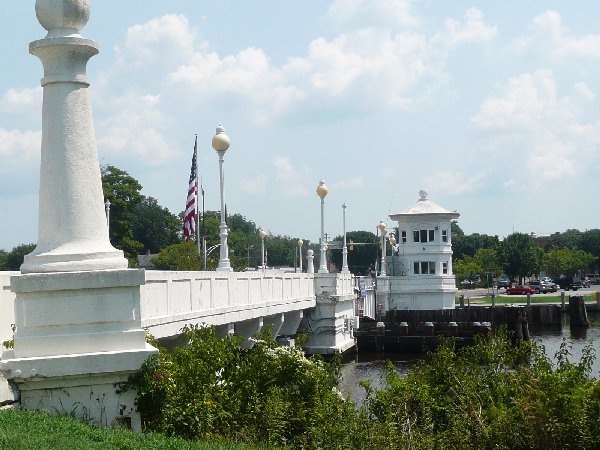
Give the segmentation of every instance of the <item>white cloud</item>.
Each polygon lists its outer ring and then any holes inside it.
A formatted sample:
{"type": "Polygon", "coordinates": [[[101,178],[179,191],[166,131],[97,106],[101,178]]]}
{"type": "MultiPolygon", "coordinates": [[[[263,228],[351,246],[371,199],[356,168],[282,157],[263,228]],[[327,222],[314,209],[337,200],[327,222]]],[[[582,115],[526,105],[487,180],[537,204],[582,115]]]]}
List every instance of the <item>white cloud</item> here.
{"type": "Polygon", "coordinates": [[[589,100],[593,100],[595,98],[595,94],[594,93],[586,83],[583,82],[579,82],[574,84],[574,90],[580,95],[585,98],[589,100]]]}
{"type": "Polygon", "coordinates": [[[362,177],[354,177],[354,178],[338,181],[333,183],[332,186],[336,191],[347,190],[361,190],[365,188],[366,184],[362,177]]]}
{"type": "Polygon", "coordinates": [[[470,172],[464,172],[456,170],[443,170],[425,178],[428,186],[430,186],[434,191],[444,192],[449,195],[457,195],[475,191],[483,185],[488,175],[484,170],[474,174],[470,172]]]}
{"type": "MultiPolygon", "coordinates": [[[[415,104],[429,100],[448,79],[445,67],[448,51],[440,51],[442,43],[426,33],[416,30],[387,31],[373,27],[358,28],[329,39],[321,37],[309,42],[305,56],[291,57],[280,65],[273,64],[263,49],[250,47],[233,54],[222,55],[210,50],[210,44],[200,39],[198,31],[185,16],[170,14],[131,27],[127,32],[123,43],[116,46],[117,60],[113,66],[102,74],[95,86],[94,107],[101,112],[97,125],[99,151],[109,155],[136,158],[148,165],[161,165],[172,155],[173,128],[180,119],[175,116],[192,112],[199,115],[226,108],[230,115],[237,113],[258,124],[265,124],[287,115],[300,115],[310,120],[323,116],[323,112],[347,115],[413,108],[415,104]],[[152,75],[139,77],[139,71],[152,75]]],[[[402,0],[384,0],[376,2],[357,0],[336,0],[329,10],[329,19],[336,17],[342,22],[351,21],[352,14],[367,14],[371,17],[386,17],[405,27],[418,25],[418,20],[411,12],[411,2],[402,0]]],[[[446,21],[445,32],[451,34],[452,47],[475,40],[492,39],[496,28],[487,26],[480,11],[470,8],[462,22],[446,21]]],[[[287,191],[300,195],[304,190],[295,187],[287,191]]],[[[31,97],[42,90],[33,90],[23,97],[31,97]]],[[[283,171],[282,161],[276,170],[283,171]]]]}
{"type": "Polygon", "coordinates": [[[193,56],[197,49],[205,44],[199,41],[197,31],[190,27],[187,17],[181,15],[169,14],[151,20],[145,23],[132,26],[128,30],[123,44],[115,48],[119,58],[119,64],[128,67],[141,67],[166,68],[184,61],[193,56]]]}
{"type": "Polygon", "coordinates": [[[590,91],[584,83],[577,83],[573,89],[575,96],[559,95],[553,73],[546,69],[511,78],[498,95],[487,98],[482,104],[478,113],[471,120],[472,124],[483,133],[480,147],[488,159],[503,170],[498,174],[511,180],[501,182],[505,187],[518,190],[539,189],[562,180],[574,179],[584,171],[588,165],[599,162],[598,147],[600,140],[600,125],[583,123],[584,109],[579,100],[589,103],[590,91]]]}
{"type": "Polygon", "coordinates": [[[160,107],[160,100],[155,96],[138,94],[133,92],[125,96],[103,100],[101,104],[104,108],[114,112],[107,114],[105,119],[97,122],[98,149],[103,153],[110,155],[123,155],[136,160],[142,160],[151,165],[161,165],[172,157],[174,149],[167,136],[174,121],[165,114],[160,107]]]}
{"type": "Polygon", "coordinates": [[[290,159],[287,157],[277,156],[273,159],[272,163],[276,173],[276,179],[279,181],[289,182],[292,183],[297,181],[300,177],[298,172],[294,166],[292,165],[290,159]]]}
{"type": "Polygon", "coordinates": [[[305,196],[309,193],[309,189],[305,186],[306,180],[310,179],[306,174],[299,170],[291,162],[289,157],[277,156],[272,159],[272,164],[275,174],[275,178],[278,184],[278,188],[284,197],[300,197],[305,196]]]}
{"type": "Polygon", "coordinates": [[[330,22],[340,26],[348,27],[355,26],[374,26],[383,27],[388,26],[409,28],[414,27],[420,24],[420,18],[414,15],[411,10],[412,5],[410,0],[335,0],[329,8],[327,13],[327,17],[330,22]]]}
{"type": "Polygon", "coordinates": [[[10,89],[5,93],[0,101],[0,110],[7,112],[30,112],[39,107],[42,103],[42,87],[30,89],[10,89]]]}
{"type": "Polygon", "coordinates": [[[452,49],[461,44],[470,43],[480,44],[490,41],[496,37],[498,33],[498,26],[488,26],[484,19],[482,11],[474,8],[470,8],[465,13],[463,22],[450,18],[444,20],[444,30],[433,37],[433,40],[445,48],[452,49]]]}
{"type": "Polygon", "coordinates": [[[503,89],[501,95],[487,98],[483,103],[478,114],[471,119],[473,124],[480,128],[486,129],[529,130],[551,122],[558,124],[573,118],[574,112],[570,106],[570,99],[566,97],[562,99],[558,98],[553,73],[547,70],[539,70],[531,74],[527,73],[510,79],[508,83],[503,89]]]}
{"type": "Polygon", "coordinates": [[[230,98],[235,96],[237,105],[245,110],[251,109],[249,116],[261,123],[288,110],[291,104],[300,101],[304,98],[304,93],[297,87],[285,81],[282,71],[271,65],[264,51],[254,48],[247,48],[236,55],[232,55],[221,58],[215,53],[198,52],[186,63],[175,68],[168,78],[171,90],[186,90],[193,93],[194,98],[201,97],[204,102],[217,102],[224,97],[230,98]]]}
{"type": "Polygon", "coordinates": [[[30,161],[40,154],[41,142],[41,132],[31,131],[9,130],[0,128],[0,156],[3,160],[1,167],[5,168],[8,163],[14,164],[16,162],[20,163],[24,161],[30,161]]]}
{"type": "Polygon", "coordinates": [[[6,130],[0,127],[0,197],[7,197],[11,195],[20,195],[32,193],[37,189],[38,183],[36,178],[38,173],[41,142],[41,132],[35,131],[6,130]]]}
{"type": "Polygon", "coordinates": [[[252,195],[258,195],[266,192],[267,182],[267,177],[263,174],[262,174],[252,179],[242,179],[240,182],[241,189],[246,192],[252,195]]]}
{"type": "Polygon", "coordinates": [[[600,34],[589,34],[581,36],[576,36],[572,34],[571,30],[563,25],[561,16],[557,11],[549,10],[535,17],[531,24],[531,34],[525,37],[515,40],[511,47],[516,50],[521,51],[535,53],[536,56],[542,55],[546,55],[556,61],[566,63],[573,58],[594,61],[600,58],[600,34]]]}

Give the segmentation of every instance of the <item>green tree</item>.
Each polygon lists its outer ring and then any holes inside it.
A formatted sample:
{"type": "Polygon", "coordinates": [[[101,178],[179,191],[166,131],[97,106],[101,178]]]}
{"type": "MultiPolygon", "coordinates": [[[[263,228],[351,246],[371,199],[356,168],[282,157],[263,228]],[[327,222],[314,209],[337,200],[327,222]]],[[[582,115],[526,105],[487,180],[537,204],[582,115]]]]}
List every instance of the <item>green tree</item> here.
{"type": "Polygon", "coordinates": [[[453,254],[455,258],[459,259],[465,256],[469,256],[473,257],[479,249],[488,248],[497,248],[499,244],[498,236],[493,236],[477,233],[469,235],[458,235],[453,237],[452,244],[453,254]]]}
{"type": "Polygon", "coordinates": [[[453,261],[453,272],[458,280],[472,280],[475,275],[479,275],[484,271],[483,268],[475,258],[469,256],[465,256],[464,258],[453,261]]]}
{"type": "Polygon", "coordinates": [[[139,203],[132,208],[131,215],[132,238],[142,244],[144,249],[152,253],[156,253],[161,249],[181,241],[181,234],[182,224],[180,219],[171,213],[167,208],[161,207],[153,197],[142,197],[139,203]]]}
{"type": "Polygon", "coordinates": [[[572,249],[577,248],[581,248],[581,244],[582,234],[579,230],[575,229],[570,229],[562,233],[556,233],[550,236],[550,237],[546,243],[545,248],[547,251],[553,247],[566,248],[572,249]]]}
{"type": "MultiPolygon", "coordinates": [[[[346,233],[347,238],[348,258],[348,266],[351,273],[358,275],[365,275],[374,265],[379,253],[379,248],[377,236],[373,233],[368,231],[351,231],[346,233]]],[[[342,250],[331,250],[331,260],[340,271],[342,267],[342,250]]],[[[343,236],[336,236],[333,240],[343,242],[343,236]]],[[[319,255],[318,250],[315,254],[317,260],[319,255]]]]}
{"type": "Polygon", "coordinates": [[[598,263],[600,260],[600,229],[593,229],[584,232],[581,238],[580,247],[583,250],[593,255],[596,259],[589,268],[589,272],[598,273],[599,268],[598,263]]]}
{"type": "Polygon", "coordinates": [[[538,273],[540,269],[543,251],[537,247],[533,239],[529,234],[519,233],[513,233],[505,238],[499,246],[499,258],[502,264],[505,274],[511,279],[518,278],[521,285],[524,277],[528,277],[538,273]]]}
{"type": "Polygon", "coordinates": [[[570,276],[584,271],[594,263],[597,259],[594,255],[579,249],[559,248],[555,247],[544,254],[542,261],[543,268],[551,275],[556,277],[562,275],[570,276]]]}
{"type": "MultiPolygon", "coordinates": [[[[202,263],[199,256],[196,242],[192,241],[185,241],[164,248],[151,260],[157,270],[182,270],[197,271],[202,270],[202,263]]],[[[213,254],[208,258],[207,265],[208,270],[214,269],[217,265],[218,257],[213,254]]]]}
{"type": "Polygon", "coordinates": [[[451,236],[453,240],[455,237],[464,236],[464,232],[458,224],[457,220],[452,220],[451,223],[451,236]]]}
{"type": "Polygon", "coordinates": [[[143,197],[140,192],[142,187],[138,181],[132,177],[126,172],[111,165],[108,165],[101,168],[103,190],[105,198],[109,200],[110,206],[109,234],[112,245],[119,249],[123,250],[131,265],[137,264],[137,255],[143,252],[144,245],[133,238],[133,210],[142,202],[143,197]]]}
{"type": "Polygon", "coordinates": [[[481,274],[483,281],[487,287],[494,277],[500,277],[501,267],[496,248],[481,248],[477,250],[474,258],[483,270],[481,274]]]}
{"type": "Polygon", "coordinates": [[[8,270],[7,265],[8,252],[4,251],[6,250],[1,249],[0,252],[0,271],[4,271],[8,270]]]}
{"type": "Polygon", "coordinates": [[[542,264],[542,268],[550,275],[554,277],[569,273],[570,261],[570,249],[554,247],[546,252],[543,257],[542,264]]]}
{"type": "Polygon", "coordinates": [[[24,260],[24,256],[32,252],[36,248],[36,244],[22,244],[13,248],[6,256],[6,260],[5,264],[8,271],[18,271],[24,260]]]}
{"type": "Polygon", "coordinates": [[[596,262],[598,258],[590,253],[580,249],[572,249],[573,256],[574,268],[574,272],[581,272],[585,275],[586,270],[596,262]]]}

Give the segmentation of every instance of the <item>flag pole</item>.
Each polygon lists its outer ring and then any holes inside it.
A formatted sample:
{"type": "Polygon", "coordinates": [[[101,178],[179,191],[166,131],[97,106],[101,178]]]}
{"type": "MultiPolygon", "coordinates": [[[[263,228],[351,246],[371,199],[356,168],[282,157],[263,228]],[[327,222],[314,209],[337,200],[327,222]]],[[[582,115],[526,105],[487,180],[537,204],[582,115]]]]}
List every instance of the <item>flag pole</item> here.
{"type": "Polygon", "coordinates": [[[201,182],[202,206],[202,233],[203,237],[202,239],[203,255],[204,269],[206,272],[207,268],[206,240],[205,221],[205,199],[204,190],[201,182]]]}
{"type": "MultiPolygon", "coordinates": [[[[198,203],[196,200],[195,205],[195,216],[194,218],[196,226],[196,236],[197,246],[198,256],[200,256],[201,249],[200,245],[200,240],[199,219],[199,212],[198,203]]],[[[195,149],[197,149],[197,134],[195,134],[195,149]]],[[[198,186],[196,186],[196,199],[198,195],[198,186]]],[[[195,182],[198,183],[198,177],[195,182]]]]}

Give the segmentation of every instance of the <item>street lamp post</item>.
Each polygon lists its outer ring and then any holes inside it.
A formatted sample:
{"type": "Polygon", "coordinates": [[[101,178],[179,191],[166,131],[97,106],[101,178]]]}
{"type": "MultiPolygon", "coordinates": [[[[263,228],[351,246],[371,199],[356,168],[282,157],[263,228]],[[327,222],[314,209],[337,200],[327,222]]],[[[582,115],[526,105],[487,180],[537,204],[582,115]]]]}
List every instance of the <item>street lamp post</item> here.
{"type": "Polygon", "coordinates": [[[228,237],[228,228],[225,219],[224,188],[224,174],[223,170],[224,160],[224,156],[230,145],[230,140],[221,124],[220,123],[216,129],[216,133],[212,140],[212,146],[219,156],[220,188],[221,213],[220,236],[220,257],[219,264],[216,270],[219,271],[232,271],[229,258],[229,253],[227,237],[228,237]]]}
{"type": "Polygon", "coordinates": [[[346,233],[346,210],[347,206],[344,202],[342,205],[343,213],[343,252],[342,250],[343,255],[342,268],[341,273],[349,273],[348,262],[347,242],[346,233]]]}
{"type": "Polygon", "coordinates": [[[105,201],[105,210],[107,226],[109,233],[110,231],[110,208],[111,204],[108,198],[105,201]]]}
{"type": "Polygon", "coordinates": [[[318,186],[316,190],[317,195],[321,198],[321,233],[320,256],[320,265],[318,273],[328,273],[327,262],[326,257],[327,247],[327,243],[325,242],[324,223],[324,199],[328,193],[328,189],[323,179],[321,179],[318,186]]]}
{"type": "Polygon", "coordinates": [[[254,248],[254,246],[248,244],[247,247],[247,266],[249,269],[250,265],[250,249],[254,248]]]}
{"type": "Polygon", "coordinates": [[[392,250],[391,254],[392,258],[391,262],[392,268],[392,276],[396,275],[395,272],[394,259],[393,259],[396,242],[395,234],[393,233],[391,233],[389,238],[389,242],[391,246],[392,250]]]}
{"type": "Polygon", "coordinates": [[[261,239],[261,245],[262,269],[263,275],[265,271],[265,253],[264,240],[267,234],[264,230],[260,229],[259,230],[259,236],[261,239]]]}
{"type": "Polygon", "coordinates": [[[303,271],[302,258],[302,251],[303,241],[300,237],[297,242],[299,249],[299,265],[300,273],[304,272],[303,271]]]}
{"type": "Polygon", "coordinates": [[[378,226],[378,227],[381,233],[381,261],[380,276],[385,277],[386,275],[386,266],[385,259],[386,247],[385,236],[387,232],[387,228],[386,224],[382,221],[381,220],[378,226]]]}

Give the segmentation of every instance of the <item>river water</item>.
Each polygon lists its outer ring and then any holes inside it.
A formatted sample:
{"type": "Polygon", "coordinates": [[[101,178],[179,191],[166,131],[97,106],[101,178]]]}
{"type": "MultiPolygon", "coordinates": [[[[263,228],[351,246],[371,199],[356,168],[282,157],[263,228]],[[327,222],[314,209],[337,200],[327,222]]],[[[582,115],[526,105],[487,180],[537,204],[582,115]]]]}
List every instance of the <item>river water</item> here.
{"type": "MultiPolygon", "coordinates": [[[[416,361],[424,358],[424,354],[388,353],[364,353],[355,355],[354,359],[345,363],[342,368],[342,376],[340,384],[340,389],[345,396],[360,405],[365,397],[364,389],[359,386],[359,382],[365,380],[371,380],[371,386],[377,389],[382,388],[384,384],[385,370],[389,360],[393,363],[399,375],[406,375],[411,371],[416,361]]],[[[546,355],[553,359],[556,352],[565,338],[572,345],[570,361],[579,362],[585,346],[591,342],[595,351],[596,357],[593,364],[591,375],[600,380],[600,324],[595,320],[590,328],[576,332],[572,332],[567,324],[559,328],[534,330],[530,330],[531,339],[543,345],[546,355]]]]}

